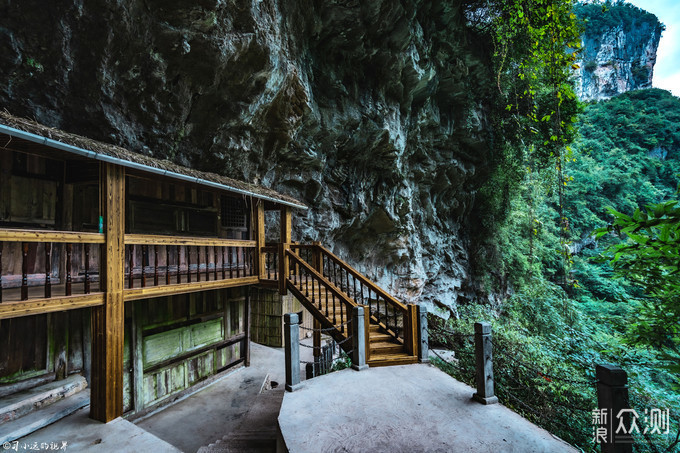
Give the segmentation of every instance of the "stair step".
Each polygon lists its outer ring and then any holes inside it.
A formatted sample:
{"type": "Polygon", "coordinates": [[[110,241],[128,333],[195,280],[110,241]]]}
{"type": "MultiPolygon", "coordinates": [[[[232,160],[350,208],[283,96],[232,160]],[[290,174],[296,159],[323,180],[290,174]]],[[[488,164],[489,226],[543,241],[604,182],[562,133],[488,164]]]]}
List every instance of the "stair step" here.
{"type": "Polygon", "coordinates": [[[371,357],[375,354],[381,356],[386,354],[403,353],[404,351],[404,346],[400,344],[391,342],[379,342],[375,343],[371,343],[370,346],[371,357]]]}
{"type": "Polygon", "coordinates": [[[87,387],[87,383],[84,377],[80,375],[72,375],[63,380],[53,381],[31,389],[15,393],[5,397],[0,400],[0,425],[10,422],[46,406],[79,392],[87,387]]]}
{"type": "Polygon", "coordinates": [[[370,340],[370,343],[387,342],[394,340],[394,339],[395,338],[390,335],[385,333],[375,332],[370,332],[369,336],[370,340]]]}
{"type": "Polygon", "coordinates": [[[0,425],[0,444],[13,441],[30,434],[63,418],[73,413],[79,409],[89,404],[90,400],[89,390],[85,390],[66,398],[61,399],[56,402],[26,415],[18,419],[0,425]]]}
{"type": "Polygon", "coordinates": [[[397,354],[387,354],[375,355],[371,354],[370,358],[367,363],[370,367],[389,366],[411,364],[418,362],[418,358],[414,356],[410,356],[405,353],[401,353],[397,354]]]}

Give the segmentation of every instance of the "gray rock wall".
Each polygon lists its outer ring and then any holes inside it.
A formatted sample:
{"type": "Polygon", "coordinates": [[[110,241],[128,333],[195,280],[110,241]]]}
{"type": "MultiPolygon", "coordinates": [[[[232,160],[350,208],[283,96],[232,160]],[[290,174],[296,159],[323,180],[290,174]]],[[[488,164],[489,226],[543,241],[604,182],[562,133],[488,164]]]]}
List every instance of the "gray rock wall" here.
{"type": "MultiPolygon", "coordinates": [[[[608,26],[602,29],[590,30],[588,24],[582,39],[583,49],[576,76],[575,91],[581,100],[602,100],[628,91],[651,87],[658,46],[661,37],[662,25],[656,20],[652,21],[642,16],[629,22],[608,26]]],[[[620,5],[611,8],[625,8],[620,5]]]]}
{"type": "Polygon", "coordinates": [[[386,0],[202,0],[191,2],[176,0],[57,0],[6,0],[0,7],[0,106],[19,116],[32,117],[45,124],[188,165],[269,186],[304,200],[312,209],[295,217],[293,234],[298,241],[319,240],[407,302],[454,307],[459,297],[470,297],[469,226],[476,190],[485,181],[492,144],[487,116],[494,94],[489,51],[484,39],[468,30],[457,2],[444,1],[386,0]]]}

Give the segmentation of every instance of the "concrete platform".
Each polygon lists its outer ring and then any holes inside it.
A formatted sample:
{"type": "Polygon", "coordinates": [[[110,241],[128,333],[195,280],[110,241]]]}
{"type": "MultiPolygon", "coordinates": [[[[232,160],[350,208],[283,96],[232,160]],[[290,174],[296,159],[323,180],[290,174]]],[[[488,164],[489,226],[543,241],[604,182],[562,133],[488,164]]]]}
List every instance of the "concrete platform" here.
{"type": "Polygon", "coordinates": [[[64,445],[64,451],[83,453],[126,452],[182,453],[177,448],[127,421],[120,417],[106,424],[89,419],[89,406],[65,418],[28,436],[21,438],[18,442],[18,451],[32,451],[30,446],[36,443],[38,447],[43,443],[47,444],[56,443],[60,448],[64,445]]]}
{"type": "Polygon", "coordinates": [[[432,452],[545,453],[578,452],[573,447],[500,404],[482,406],[471,399],[474,389],[455,380],[432,365],[417,364],[370,369],[363,371],[343,370],[303,382],[300,390],[285,394],[278,420],[283,441],[290,452],[432,452]]]}

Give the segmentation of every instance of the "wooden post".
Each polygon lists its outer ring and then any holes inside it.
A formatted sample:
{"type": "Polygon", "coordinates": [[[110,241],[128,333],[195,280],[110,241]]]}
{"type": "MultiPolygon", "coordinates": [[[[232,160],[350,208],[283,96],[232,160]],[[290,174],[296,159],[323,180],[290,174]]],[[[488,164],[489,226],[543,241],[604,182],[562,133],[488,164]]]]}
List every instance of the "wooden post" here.
{"type": "MultiPolygon", "coordinates": [[[[408,304],[403,323],[405,332],[404,337],[405,343],[408,353],[413,356],[418,356],[418,337],[419,337],[417,329],[418,325],[417,304],[408,304]]],[[[395,312],[396,314],[396,307],[394,307],[395,312]]]]}
{"type": "Polygon", "coordinates": [[[627,382],[627,373],[619,367],[614,365],[603,364],[596,366],[598,409],[597,423],[598,427],[595,436],[595,442],[601,445],[601,453],[631,453],[634,440],[631,434],[631,418],[627,382]]]}
{"type": "Polygon", "coordinates": [[[286,251],[290,250],[290,243],[279,243],[279,273],[278,277],[279,287],[279,292],[281,296],[287,295],[287,283],[289,275],[289,267],[290,265],[289,260],[286,255],[286,251]]]}
{"type": "Polygon", "coordinates": [[[292,211],[291,207],[286,206],[280,209],[280,219],[281,227],[280,238],[280,242],[285,243],[292,243],[292,217],[291,213],[292,211]]]}
{"type": "Polygon", "coordinates": [[[124,312],[123,285],[124,275],[125,175],[125,168],[111,164],[102,164],[101,181],[105,239],[104,255],[102,259],[102,288],[105,293],[105,305],[92,308],[92,372],[90,417],[103,422],[108,422],[122,415],[123,411],[123,355],[124,333],[124,312]]]}
{"type": "MultiPolygon", "coordinates": [[[[257,200],[256,204],[255,218],[252,222],[255,226],[256,256],[256,264],[257,274],[260,280],[263,280],[267,278],[266,271],[266,254],[261,250],[265,245],[265,223],[264,200],[257,200]]],[[[231,271],[231,255],[229,255],[230,259],[230,273],[231,271]]]]}
{"type": "Polygon", "coordinates": [[[473,399],[483,404],[493,404],[498,402],[498,398],[494,394],[494,388],[492,358],[491,325],[489,322],[478,322],[474,324],[475,338],[476,371],[477,391],[473,396],[473,399]]]}

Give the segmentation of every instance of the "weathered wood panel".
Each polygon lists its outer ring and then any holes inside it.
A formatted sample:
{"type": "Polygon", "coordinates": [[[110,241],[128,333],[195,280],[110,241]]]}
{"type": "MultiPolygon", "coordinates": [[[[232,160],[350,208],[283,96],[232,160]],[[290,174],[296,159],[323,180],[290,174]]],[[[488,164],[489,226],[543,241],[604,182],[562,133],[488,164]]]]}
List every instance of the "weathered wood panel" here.
{"type": "Polygon", "coordinates": [[[141,358],[137,366],[142,368],[141,372],[134,370],[131,374],[133,384],[137,386],[133,391],[141,404],[134,407],[136,411],[160,403],[169,397],[243,359],[245,336],[245,295],[241,289],[233,289],[187,294],[132,302],[128,306],[137,312],[135,319],[141,358]]]}

